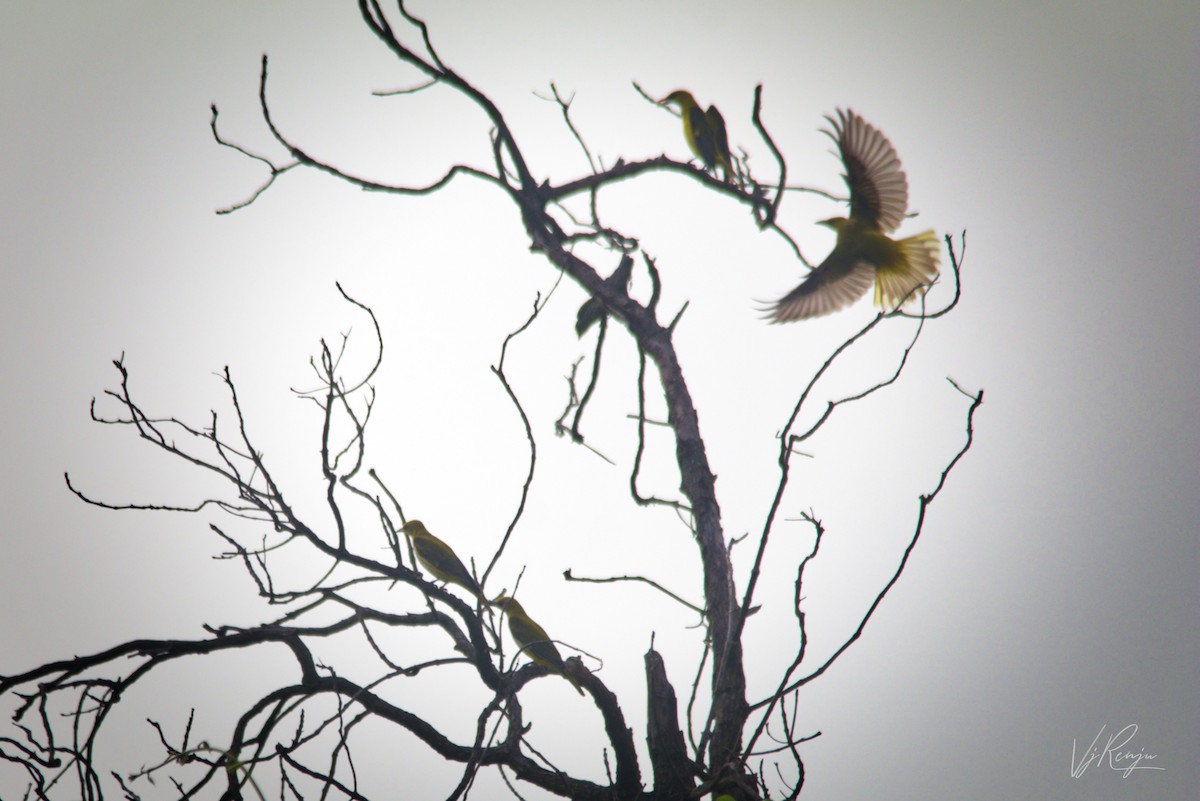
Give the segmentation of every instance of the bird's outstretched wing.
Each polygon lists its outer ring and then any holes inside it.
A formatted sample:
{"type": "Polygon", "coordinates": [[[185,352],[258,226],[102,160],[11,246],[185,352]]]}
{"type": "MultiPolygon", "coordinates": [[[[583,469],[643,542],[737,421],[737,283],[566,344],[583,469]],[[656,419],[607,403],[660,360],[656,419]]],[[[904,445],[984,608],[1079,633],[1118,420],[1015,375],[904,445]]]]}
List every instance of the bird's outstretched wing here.
{"type": "Polygon", "coordinates": [[[839,271],[818,269],[809,274],[801,284],[766,309],[771,323],[784,323],[821,316],[843,309],[863,297],[874,282],[876,270],[870,262],[858,261],[852,265],[848,271],[839,271]]]}
{"type": "Polygon", "coordinates": [[[823,131],[836,142],[845,170],[844,177],[850,193],[850,217],[872,222],[882,231],[891,232],[897,229],[906,214],[908,199],[907,179],[895,150],[887,138],[876,128],[853,111],[837,109],[837,119],[825,116],[834,129],[823,131]]]}

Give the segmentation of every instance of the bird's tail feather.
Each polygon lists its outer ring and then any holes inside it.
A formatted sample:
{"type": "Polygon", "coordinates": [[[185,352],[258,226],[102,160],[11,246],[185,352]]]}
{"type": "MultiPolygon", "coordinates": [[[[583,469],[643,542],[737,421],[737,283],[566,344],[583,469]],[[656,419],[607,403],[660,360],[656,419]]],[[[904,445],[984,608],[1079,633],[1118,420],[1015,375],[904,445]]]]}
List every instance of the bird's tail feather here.
{"type": "Polygon", "coordinates": [[[893,309],[920,298],[939,273],[940,246],[936,233],[931,230],[896,242],[900,249],[902,257],[893,264],[876,271],[875,304],[881,308],[893,309]]]}

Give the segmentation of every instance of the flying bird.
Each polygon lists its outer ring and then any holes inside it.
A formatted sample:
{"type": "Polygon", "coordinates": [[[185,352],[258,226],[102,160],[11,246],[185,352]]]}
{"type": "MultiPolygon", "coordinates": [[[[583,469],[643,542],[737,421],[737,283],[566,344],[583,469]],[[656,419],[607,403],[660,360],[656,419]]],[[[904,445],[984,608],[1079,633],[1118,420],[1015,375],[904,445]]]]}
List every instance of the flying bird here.
{"type": "Polygon", "coordinates": [[[530,618],[519,603],[509,596],[500,596],[490,602],[494,606],[498,606],[507,617],[510,631],[514,640],[519,647],[534,663],[543,666],[567,679],[581,695],[585,694],[576,679],[567,672],[565,664],[555,645],[543,628],[530,618]]]}
{"type": "Polygon", "coordinates": [[[935,232],[931,230],[898,241],[887,236],[898,228],[908,209],[908,182],[898,157],[888,138],[852,110],[837,110],[837,119],[825,116],[834,130],[823,130],[836,144],[845,168],[843,176],[849,189],[850,217],[835,217],[818,223],[834,230],[838,236],[833,250],[796,288],[767,308],[768,316],[773,324],[821,316],[841,309],[860,299],[874,283],[874,303],[889,311],[920,297],[938,274],[939,246],[935,232]]]}
{"type": "Polygon", "coordinates": [[[659,105],[675,105],[681,113],[685,138],[691,150],[702,162],[707,170],[715,174],[719,166],[727,183],[733,180],[732,162],[724,119],[715,106],[710,105],[707,111],[703,111],[691,94],[684,90],[676,90],[660,101],[659,105]]]}
{"type": "Polygon", "coordinates": [[[414,553],[421,565],[437,579],[443,582],[456,584],[468,590],[486,605],[487,600],[478,584],[451,548],[445,543],[430,533],[420,520],[411,520],[400,529],[411,538],[414,553]]]}
{"type": "MultiPolygon", "coordinates": [[[[589,297],[580,307],[577,313],[576,327],[577,335],[580,337],[606,313],[604,303],[597,297],[589,297]]],[[[615,289],[624,290],[629,281],[633,265],[632,257],[624,255],[615,271],[604,282],[615,289]]]]}

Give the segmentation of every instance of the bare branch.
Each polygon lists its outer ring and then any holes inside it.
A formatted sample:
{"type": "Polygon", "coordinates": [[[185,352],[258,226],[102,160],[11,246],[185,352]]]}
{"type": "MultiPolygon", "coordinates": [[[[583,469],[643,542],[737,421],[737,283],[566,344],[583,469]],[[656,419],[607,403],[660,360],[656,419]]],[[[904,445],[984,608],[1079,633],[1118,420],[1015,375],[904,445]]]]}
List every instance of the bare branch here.
{"type": "MultiPolygon", "coordinates": [[[[787,692],[804,685],[821,675],[861,636],[867,624],[890,590],[898,581],[921,535],[928,508],[944,486],[949,474],[973,444],[975,412],[983,402],[983,391],[973,394],[966,392],[956,383],[951,381],[956,389],[972,399],[966,418],[966,437],[962,446],[954,455],[943,470],[935,487],[930,493],[920,496],[913,535],[901,558],[896,570],[868,608],[858,626],[852,634],[825,662],[805,676],[789,685],[784,691],[787,692]]],[[[756,708],[772,701],[768,699],[753,705],[756,708]]]]}
{"type": "MultiPolygon", "coordinates": [[[[313,168],[362,189],[418,197],[439,191],[463,174],[499,188],[517,211],[531,248],[556,271],[555,284],[502,343],[492,370],[520,419],[529,448],[528,469],[511,518],[480,578],[471,559],[469,573],[482,587],[499,564],[531,501],[538,454],[531,420],[507,361],[509,344],[531,328],[565,274],[588,294],[575,322],[578,335],[600,321],[588,384],[578,393],[579,357],[568,376],[569,398],[554,430],[593,450],[580,431],[585,408],[591,409],[610,323],[638,349],[635,449],[628,480],[633,503],[670,508],[687,529],[686,545],[700,551],[703,599],[692,603],[647,576],[576,577],[568,568],[564,580],[597,584],[643,583],[697,614],[703,640],[686,710],[686,742],[665,662],[651,644],[645,665],[650,708],[647,733],[655,787],[643,789],[634,737],[617,698],[577,655],[548,665],[519,634],[517,653],[505,656],[506,637],[481,590],[470,605],[444,585],[448,579],[401,537],[405,507],[372,467],[375,381],[383,373],[383,334],[374,311],[336,285],[342,297],[370,318],[377,350],[363,374],[349,377],[350,328],[311,358],[316,388],[296,393],[321,412],[307,447],[320,453],[322,504],[298,498],[279,457],[260,450],[228,366],[220,374],[228,398],[199,425],[147,413],[135,398],[124,357],[114,362],[121,381],[101,399],[111,416],[92,403],[90,417],[102,425],[121,426],[160,451],[221,480],[220,489],[191,504],[116,503],[91,497],[64,475],[69,490],[90,505],[109,509],[223,513],[240,521],[236,527],[208,523],[229,566],[242,569],[270,622],[206,624],[200,639],[142,639],[0,678],[0,694],[13,693],[15,725],[25,740],[0,737],[0,757],[26,767],[30,795],[46,799],[57,784],[74,783],[79,798],[103,797],[96,761],[107,716],[148,674],[177,659],[221,653],[257,656],[281,644],[293,656],[294,670],[232,716],[222,742],[196,739],[190,715],[184,729],[151,721],[164,755],[139,771],[115,778],[127,798],[137,798],[138,782],[168,778],[179,798],[209,795],[220,784],[223,799],[265,798],[268,776],[283,798],[367,798],[356,760],[367,721],[412,735],[435,757],[461,765],[448,798],[467,799],[482,769],[493,765],[507,784],[512,777],[559,796],[592,801],[733,795],[737,800],[799,794],[806,776],[800,745],[819,735],[798,729],[798,689],[819,676],[856,641],[903,571],[922,532],[927,510],[974,441],[974,416],[984,397],[947,380],[968,399],[965,442],[946,464],[932,491],[920,496],[913,533],[894,573],[841,646],[816,668],[808,664],[804,574],[821,550],[825,528],[812,510],[799,517],[813,529],[812,547],[796,564],[792,603],[800,644],[767,698],[748,703],[742,638],[789,483],[793,456],[841,407],[871,399],[899,380],[927,322],[948,313],[961,298],[961,260],[967,242],[945,237],[955,291],[943,308],[930,311],[921,286],[919,311],[886,310],[840,344],[806,381],[777,437],[779,477],[739,599],[732,547],[750,536],[727,539],[698,410],[675,343],[676,330],[691,301],[664,292],[663,274],[642,246],[642,235],[601,221],[599,194],[603,188],[667,169],[746,207],[761,231],[780,236],[805,265],[799,245],[778,223],[784,195],[798,191],[844,201],[823,190],[788,184],[788,162],[764,119],[763,86],[756,86],[751,122],[774,161],[774,179],[756,180],[745,148],[717,174],[663,155],[609,164],[591,149],[571,113],[574,98],[549,85],[568,134],[586,158],[586,174],[554,183],[534,174],[512,128],[493,100],[442,60],[426,23],[400,1],[386,12],[379,0],[357,0],[363,22],[400,63],[420,73],[407,87],[373,93],[401,98],[436,86],[448,88],[484,112],[490,156],[484,168],[450,163],[427,185],[388,185],[354,175],[301,147],[268,103],[268,58],[262,57],[257,99],[263,124],[286,154],[281,162],[232,141],[220,129],[214,104],[209,128],[216,143],[266,167],[269,176],[248,198],[217,213],[246,208],[295,166],[313,168]],[[551,672],[564,672],[600,710],[605,738],[603,783],[578,779],[557,765],[554,750],[534,741],[520,698],[526,684],[551,672]],[[844,354],[893,317],[917,320],[898,359],[864,387],[810,410],[816,387],[844,354]],[[462,728],[406,709],[402,690],[432,672],[468,676],[485,690],[462,728]],[[680,484],[671,500],[643,493],[648,425],[672,440],[680,484]],[[346,641],[366,655],[347,676],[329,656],[346,641]],[[628,290],[639,251],[650,283],[650,299],[628,290]],[[647,371],[652,363],[663,409],[648,412],[647,371]],[[440,651],[412,651],[408,634],[427,632],[440,651]],[[318,558],[315,568],[292,569],[297,550],[318,558]],[[622,261],[609,272],[611,253],[622,261]]],[[[687,117],[689,142],[701,126],[697,117],[687,117]]],[[[657,109],[665,108],[634,83],[634,89],[657,109]]]]}
{"type": "Polygon", "coordinates": [[[670,591],[654,580],[640,576],[620,576],[604,578],[576,577],[570,568],[563,572],[564,580],[585,583],[604,583],[637,582],[644,583],[656,589],[682,605],[699,614],[703,615],[703,609],[685,600],[678,595],[670,591]]]}
{"type": "Polygon", "coordinates": [[[482,576],[481,585],[485,583],[504,551],[515,528],[523,515],[535,472],[537,452],[536,444],[529,419],[504,372],[504,360],[509,343],[528,328],[535,320],[553,292],[553,288],[544,301],[539,295],[534,301],[532,311],[526,322],[505,337],[498,364],[492,367],[493,374],[498,378],[521,419],[530,449],[528,470],[516,511],[482,576]]]}

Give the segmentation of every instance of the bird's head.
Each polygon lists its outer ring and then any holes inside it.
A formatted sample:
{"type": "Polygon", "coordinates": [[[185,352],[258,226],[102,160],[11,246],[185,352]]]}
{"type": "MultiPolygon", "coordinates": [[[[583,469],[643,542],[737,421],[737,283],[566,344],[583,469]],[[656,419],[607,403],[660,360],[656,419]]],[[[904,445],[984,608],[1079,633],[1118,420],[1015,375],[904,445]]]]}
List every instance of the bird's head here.
{"type": "Polygon", "coordinates": [[[403,526],[401,531],[410,536],[428,534],[428,532],[423,523],[419,520],[411,520],[403,526]]]}
{"type": "Polygon", "coordinates": [[[842,217],[835,217],[820,221],[817,224],[827,227],[839,232],[845,229],[849,224],[849,219],[842,217]]]}
{"type": "Polygon", "coordinates": [[[659,101],[659,105],[674,105],[681,110],[697,105],[695,100],[691,93],[685,90],[675,90],[668,95],[663,99],[659,101]]]}
{"type": "Polygon", "coordinates": [[[506,595],[501,595],[489,602],[491,606],[498,607],[504,612],[511,610],[514,614],[520,615],[524,614],[523,610],[519,603],[511,597],[506,595]]]}

